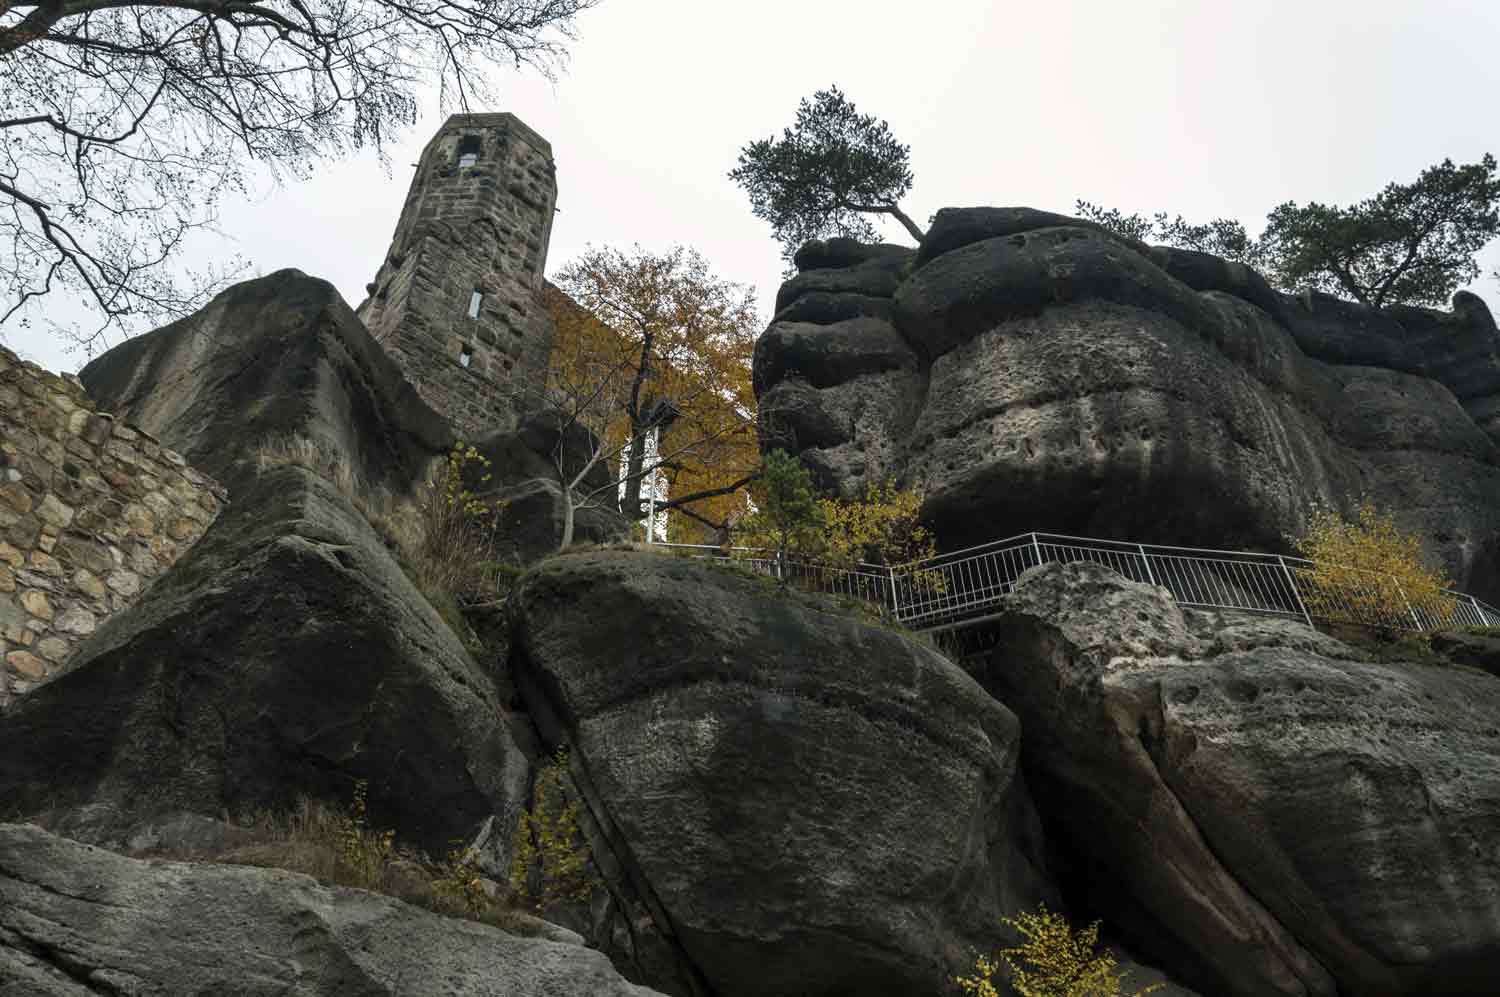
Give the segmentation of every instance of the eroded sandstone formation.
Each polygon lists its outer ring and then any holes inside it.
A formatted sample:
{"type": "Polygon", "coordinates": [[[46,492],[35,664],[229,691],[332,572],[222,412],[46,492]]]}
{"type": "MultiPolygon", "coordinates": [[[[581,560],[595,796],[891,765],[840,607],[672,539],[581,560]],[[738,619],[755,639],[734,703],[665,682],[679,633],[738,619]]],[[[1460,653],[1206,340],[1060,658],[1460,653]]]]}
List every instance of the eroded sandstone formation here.
{"type": "Polygon", "coordinates": [[[443,917],[367,891],[321,886],[309,876],[272,869],[137,860],[47,834],[37,827],[0,824],[0,990],[28,997],[75,997],[98,994],[233,994],[248,997],[404,997],[415,994],[459,994],[477,997],[649,997],[656,992],[625,982],[602,955],[576,945],[515,936],[486,925],[443,917]]]}
{"type": "Polygon", "coordinates": [[[1019,729],[1012,714],[951,661],[902,636],[767,589],[761,580],[676,557],[630,552],[601,552],[552,558],[527,576],[519,593],[512,663],[522,695],[546,742],[571,746],[571,763],[594,820],[596,848],[617,892],[646,914],[622,959],[664,967],[675,961],[675,978],[651,980],[669,993],[767,997],[789,994],[933,995],[999,938],[1001,917],[1055,898],[1045,874],[1035,815],[1017,767],[1019,729]]]}
{"type": "Polygon", "coordinates": [[[82,379],[102,405],[147,430],[227,486],[231,501],[203,539],[135,605],[108,621],[79,649],[76,669],[30,693],[0,717],[0,800],[9,817],[49,811],[55,823],[93,841],[118,842],[137,822],[171,810],[208,814],[291,805],[299,794],[346,802],[354,779],[369,780],[369,803],[408,840],[438,856],[493,816],[512,822],[526,794],[526,762],[510,737],[507,709],[485,669],[415,587],[369,519],[368,487],[408,488],[452,442],[451,430],[420,399],[329,284],[290,270],[232,287],[195,317],[127,342],[85,368],[82,379]],[[258,460],[262,443],[288,436],[315,441],[333,465],[314,467],[258,460]]]}
{"type": "Polygon", "coordinates": [[[1094,564],[1053,565],[1023,574],[1001,620],[985,635],[990,649],[968,660],[976,679],[1021,717],[1026,772],[1075,902],[1087,898],[1142,954],[1204,992],[1219,995],[1441,995],[1472,997],[1493,993],[1500,928],[1500,682],[1480,669],[1412,662],[1371,663],[1351,647],[1286,620],[1228,621],[1182,610],[1163,589],[1137,584],[1094,564]]]}
{"type": "Polygon", "coordinates": [[[768,441],[796,449],[829,487],[850,495],[887,476],[926,493],[925,512],[947,549],[1035,530],[1185,545],[1281,550],[1317,499],[1348,507],[1366,495],[1422,534],[1460,585],[1485,598],[1500,596],[1500,454],[1493,438],[1500,386],[1500,339],[1487,309],[1473,295],[1459,294],[1452,314],[1405,307],[1376,312],[1320,295],[1282,296],[1250,269],[1208,256],[1123,241],[1085,222],[1022,207],[941,210],[918,252],[834,240],[798,254],[801,273],[783,286],[775,319],[756,347],[755,376],[768,441]]]}

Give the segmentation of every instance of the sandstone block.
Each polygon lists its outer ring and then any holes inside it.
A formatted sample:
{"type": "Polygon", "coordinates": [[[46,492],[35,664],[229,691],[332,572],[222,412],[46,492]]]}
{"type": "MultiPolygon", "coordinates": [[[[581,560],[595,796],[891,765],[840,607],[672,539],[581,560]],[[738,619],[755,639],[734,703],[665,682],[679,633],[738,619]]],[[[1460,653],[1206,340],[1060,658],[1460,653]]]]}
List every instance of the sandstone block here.
{"type": "Polygon", "coordinates": [[[56,617],[55,628],[63,632],[83,636],[91,633],[97,628],[98,620],[94,613],[82,606],[76,605],[65,610],[56,617]]]}
{"type": "Polygon", "coordinates": [[[30,569],[46,576],[61,577],[64,573],[63,567],[55,557],[39,548],[33,551],[29,558],[30,569]]]}
{"type": "Polygon", "coordinates": [[[105,585],[94,573],[84,568],[79,568],[74,573],[72,579],[74,586],[86,595],[92,598],[104,598],[107,593],[105,585]]]}
{"type": "Polygon", "coordinates": [[[23,608],[34,618],[45,621],[51,621],[54,617],[54,611],[46,593],[36,589],[24,590],[19,600],[23,608]]]}
{"type": "Polygon", "coordinates": [[[54,663],[62,661],[67,655],[70,649],[68,642],[62,638],[54,636],[47,636],[36,643],[37,651],[41,656],[54,663]]]}
{"type": "Polygon", "coordinates": [[[149,508],[139,503],[133,502],[126,505],[123,511],[123,519],[128,531],[138,536],[147,537],[154,535],[156,528],[156,518],[149,508]]]}
{"type": "Polygon", "coordinates": [[[26,513],[32,510],[34,503],[30,492],[25,486],[17,482],[13,482],[0,486],[0,502],[4,502],[8,507],[20,513],[26,513]]]}
{"type": "Polygon", "coordinates": [[[129,597],[138,594],[141,589],[141,579],[138,573],[128,570],[120,569],[112,572],[105,580],[108,587],[121,595],[129,597]]]}
{"type": "Polygon", "coordinates": [[[47,663],[40,657],[28,651],[22,650],[8,652],[5,657],[7,664],[14,670],[21,675],[34,680],[39,680],[45,678],[47,673],[47,663]]]}
{"type": "Polygon", "coordinates": [[[72,521],[75,514],[75,510],[59,501],[55,496],[49,494],[42,499],[37,509],[37,513],[43,522],[62,527],[66,526],[72,521]]]}

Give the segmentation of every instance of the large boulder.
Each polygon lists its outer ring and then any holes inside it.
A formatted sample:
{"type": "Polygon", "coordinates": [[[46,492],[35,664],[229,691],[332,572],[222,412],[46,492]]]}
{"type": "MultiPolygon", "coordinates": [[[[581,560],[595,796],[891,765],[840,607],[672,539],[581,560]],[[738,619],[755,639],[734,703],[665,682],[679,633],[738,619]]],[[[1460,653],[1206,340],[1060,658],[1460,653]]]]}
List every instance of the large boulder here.
{"type": "Polygon", "coordinates": [[[418,993],[473,997],[648,997],[655,992],[625,982],[602,955],[572,944],[513,936],[488,925],[442,917],[381,895],[353,889],[320,886],[312,877],[273,869],[132,859],[51,835],[31,825],[0,825],[0,992],[25,997],[81,997],[94,994],[232,994],[254,997],[391,997],[418,993]]]}
{"type": "Polygon", "coordinates": [[[444,452],[454,439],[451,427],[421,400],[398,366],[378,347],[330,283],[288,269],[232,286],[192,316],[124,342],[86,365],[78,375],[101,409],[149,432],[185,456],[190,464],[225,482],[261,441],[294,435],[310,436],[342,456],[370,483],[403,488],[418,476],[432,456],[444,452]]]}
{"type": "Polygon", "coordinates": [[[972,967],[974,950],[988,951],[1001,937],[999,918],[1053,897],[1044,876],[1035,819],[1016,766],[1019,730],[1011,713],[941,655],[894,632],[830,612],[746,575],[671,556],[628,552],[594,552],[554,557],[528,575],[518,592],[513,667],[525,701],[548,743],[570,745],[572,770],[596,824],[595,847],[619,892],[636,896],[651,918],[633,930],[637,941],[651,933],[680,954],[679,979],[646,981],[669,992],[691,993],[691,980],[721,995],[946,994],[950,976],[972,967]]]}
{"type": "Polygon", "coordinates": [[[812,254],[820,265],[786,284],[788,301],[757,344],[754,375],[770,442],[796,450],[824,486],[847,497],[861,494],[869,481],[890,478],[925,494],[923,514],[946,550],[1035,530],[1180,545],[1284,550],[1317,501],[1349,508],[1363,496],[1392,511],[1459,583],[1485,598],[1500,598],[1500,452],[1492,436],[1500,422],[1500,339],[1484,305],[1470,295],[1456,297],[1454,313],[1397,308],[1378,311],[1319,295],[1282,296],[1249,268],[1211,256],[1123,240],[1091,223],[1024,207],[941,210],[893,294],[867,278],[875,259],[852,252],[812,254]],[[891,304],[875,317],[860,304],[873,299],[891,304]],[[797,311],[821,295],[812,317],[797,311]]]}
{"type": "Polygon", "coordinates": [[[1162,589],[1131,582],[1098,565],[1076,563],[1035,568],[1023,575],[971,669],[982,684],[1021,716],[1026,772],[1062,869],[1069,869],[1109,923],[1119,926],[1140,953],[1206,993],[1225,995],[1470,995],[1493,994],[1500,933],[1500,680],[1475,669],[1411,663],[1370,663],[1341,642],[1285,620],[1215,620],[1182,611],[1162,589]]]}
{"type": "Polygon", "coordinates": [[[609,461],[599,461],[585,468],[600,443],[585,426],[559,417],[556,413],[542,412],[524,416],[516,430],[491,434],[474,445],[487,462],[482,468],[489,480],[471,480],[470,485],[481,498],[500,507],[494,539],[498,559],[526,565],[557,551],[564,532],[565,509],[560,474],[572,478],[587,470],[574,496],[588,496],[587,504],[574,510],[574,543],[603,543],[630,539],[630,523],[621,515],[609,461]]]}
{"type": "Polygon", "coordinates": [[[491,675],[409,579],[370,520],[378,511],[361,482],[408,488],[450,444],[451,432],[418,398],[328,283],[285,271],[229,289],[197,316],[131,341],[83,370],[84,381],[102,402],[213,473],[229,488],[229,506],[200,542],[133,607],[106,622],[81,649],[76,667],[0,716],[0,807],[14,815],[49,810],[56,823],[95,841],[120,841],[140,821],[167,810],[208,814],[289,805],[301,794],[348,802],[354,780],[367,780],[371,822],[436,855],[492,818],[509,828],[524,799],[528,766],[509,734],[507,707],[491,675]],[[258,461],[263,434],[309,439],[326,459],[258,461]]]}

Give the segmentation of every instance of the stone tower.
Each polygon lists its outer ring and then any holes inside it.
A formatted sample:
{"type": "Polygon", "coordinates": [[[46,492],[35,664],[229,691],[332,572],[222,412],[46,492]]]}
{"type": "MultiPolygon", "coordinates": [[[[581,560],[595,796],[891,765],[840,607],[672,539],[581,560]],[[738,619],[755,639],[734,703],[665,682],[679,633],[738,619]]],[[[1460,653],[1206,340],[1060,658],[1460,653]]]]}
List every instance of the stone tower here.
{"type": "Polygon", "coordinates": [[[553,339],[552,323],[540,299],[556,195],[555,170],[549,143],[510,113],[452,115],[424,148],[388,253],[357,312],[373,335],[402,366],[422,397],[452,422],[466,440],[513,427],[530,394],[540,391],[553,339]]]}

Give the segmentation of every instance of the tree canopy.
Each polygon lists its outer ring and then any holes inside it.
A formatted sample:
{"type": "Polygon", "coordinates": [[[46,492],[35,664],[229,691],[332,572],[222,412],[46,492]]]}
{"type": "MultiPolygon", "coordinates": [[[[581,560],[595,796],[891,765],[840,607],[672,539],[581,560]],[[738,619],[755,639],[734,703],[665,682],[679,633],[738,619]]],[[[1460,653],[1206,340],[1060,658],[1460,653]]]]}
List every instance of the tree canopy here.
{"type": "Polygon", "coordinates": [[[364,146],[382,147],[394,132],[416,121],[419,90],[437,81],[445,104],[467,105],[488,95],[487,73],[495,66],[528,64],[550,73],[574,27],[574,17],[599,0],[435,0],[414,6],[402,0],[0,0],[0,323],[33,321],[40,298],[57,291],[93,310],[98,325],[81,339],[90,342],[107,330],[157,322],[192,310],[223,281],[226,269],[180,267],[194,231],[212,228],[220,199],[247,186],[262,167],[276,176],[304,176],[314,162],[364,146]]]}
{"type": "Polygon", "coordinates": [[[749,194],[754,215],[769,222],[789,264],[798,247],[811,240],[841,235],[872,243],[878,239],[868,215],[885,214],[894,217],[920,242],[924,232],[899,208],[899,202],[909,191],[914,179],[909,164],[909,148],[893,136],[886,121],[860,113],[835,85],[800,101],[794,126],[784,129],[782,136],[752,142],[742,148],[737,167],[728,175],[749,194]]]}
{"type": "Polygon", "coordinates": [[[655,504],[659,511],[673,510],[712,527],[721,527],[744,506],[743,487],[754,477],[759,461],[750,373],[753,348],[760,326],[751,289],[714,277],[706,260],[694,250],[679,246],[657,254],[636,246],[630,251],[592,248],[557,271],[548,303],[557,329],[549,375],[551,393],[578,411],[578,419],[600,438],[600,458],[611,465],[612,488],[623,490],[621,509],[636,522],[647,516],[649,489],[664,482],[667,494],[655,504]]]}
{"type": "Polygon", "coordinates": [[[1179,216],[1169,221],[1165,212],[1147,218],[1078,201],[1077,213],[1123,236],[1212,253],[1260,269],[1269,280],[1287,290],[1312,290],[1345,295],[1375,308],[1394,304],[1445,305],[1454,291],[1479,277],[1476,253],[1500,232],[1500,186],[1494,157],[1487,154],[1477,163],[1456,165],[1449,159],[1426,169],[1410,184],[1389,183],[1380,193],[1347,207],[1287,201],[1270,212],[1260,238],[1251,238],[1241,223],[1226,218],[1195,226],[1179,216]]]}

